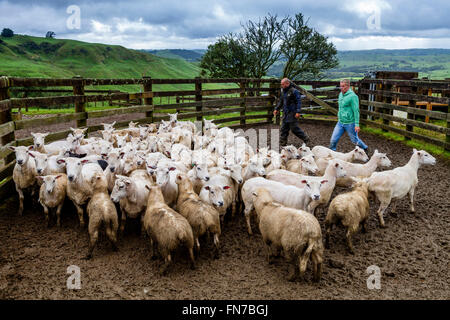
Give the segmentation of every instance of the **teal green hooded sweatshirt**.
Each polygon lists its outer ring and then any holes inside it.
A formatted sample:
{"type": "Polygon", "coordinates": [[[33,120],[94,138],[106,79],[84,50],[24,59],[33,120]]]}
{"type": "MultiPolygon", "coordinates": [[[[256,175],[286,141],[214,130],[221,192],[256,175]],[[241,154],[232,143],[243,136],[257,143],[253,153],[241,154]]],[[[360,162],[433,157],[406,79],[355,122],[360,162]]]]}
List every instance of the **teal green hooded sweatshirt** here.
{"type": "Polygon", "coordinates": [[[343,124],[350,124],[354,123],[359,128],[359,119],[360,115],[359,110],[359,100],[357,95],[350,89],[344,94],[340,93],[338,100],[339,106],[338,117],[338,121],[343,124]]]}

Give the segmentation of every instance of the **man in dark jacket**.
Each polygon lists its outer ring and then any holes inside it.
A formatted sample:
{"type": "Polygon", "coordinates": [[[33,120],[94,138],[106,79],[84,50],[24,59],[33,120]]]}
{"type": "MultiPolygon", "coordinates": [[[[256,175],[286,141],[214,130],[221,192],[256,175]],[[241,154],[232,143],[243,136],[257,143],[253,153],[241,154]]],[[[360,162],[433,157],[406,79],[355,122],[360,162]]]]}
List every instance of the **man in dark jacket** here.
{"type": "Polygon", "coordinates": [[[280,146],[286,146],[287,142],[289,131],[292,131],[297,137],[301,139],[307,144],[308,144],[310,140],[309,138],[298,125],[298,118],[300,117],[301,103],[301,96],[299,92],[291,83],[289,79],[283,78],[281,81],[281,94],[278,102],[273,113],[276,115],[280,112],[280,108],[283,107],[283,114],[281,130],[280,137],[280,146]]]}

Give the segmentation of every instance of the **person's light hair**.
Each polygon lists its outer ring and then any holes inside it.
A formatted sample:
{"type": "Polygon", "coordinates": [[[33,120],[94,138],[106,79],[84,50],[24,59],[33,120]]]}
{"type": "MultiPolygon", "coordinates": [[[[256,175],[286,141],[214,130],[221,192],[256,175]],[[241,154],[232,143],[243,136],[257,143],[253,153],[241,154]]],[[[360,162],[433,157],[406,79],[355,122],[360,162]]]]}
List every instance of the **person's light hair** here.
{"type": "Polygon", "coordinates": [[[283,78],[281,81],[281,83],[287,82],[290,83],[290,80],[287,78],[283,78]]]}
{"type": "Polygon", "coordinates": [[[340,80],[340,82],[345,84],[349,86],[350,86],[350,80],[348,79],[344,79],[340,80]]]}

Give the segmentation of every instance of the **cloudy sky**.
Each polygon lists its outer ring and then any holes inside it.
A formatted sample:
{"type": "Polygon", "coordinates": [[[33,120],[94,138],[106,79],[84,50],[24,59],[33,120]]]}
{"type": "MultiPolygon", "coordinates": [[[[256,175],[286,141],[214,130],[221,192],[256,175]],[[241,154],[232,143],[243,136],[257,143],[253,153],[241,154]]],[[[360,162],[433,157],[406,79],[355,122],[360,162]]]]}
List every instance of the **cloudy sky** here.
{"type": "Polygon", "coordinates": [[[42,36],[49,30],[55,31],[57,38],[67,38],[85,41],[122,45],[129,48],[140,49],[182,48],[186,49],[205,48],[223,34],[240,31],[241,24],[249,20],[255,21],[268,13],[275,14],[282,17],[300,12],[310,19],[308,24],[329,37],[339,50],[426,48],[450,48],[450,0],[346,0],[339,1],[323,0],[285,0],[281,1],[267,0],[228,0],[224,1],[208,0],[171,0],[167,1],[141,0],[133,1],[129,0],[109,1],[101,0],[41,1],[0,0],[0,28],[10,27],[15,33],[42,36]]]}

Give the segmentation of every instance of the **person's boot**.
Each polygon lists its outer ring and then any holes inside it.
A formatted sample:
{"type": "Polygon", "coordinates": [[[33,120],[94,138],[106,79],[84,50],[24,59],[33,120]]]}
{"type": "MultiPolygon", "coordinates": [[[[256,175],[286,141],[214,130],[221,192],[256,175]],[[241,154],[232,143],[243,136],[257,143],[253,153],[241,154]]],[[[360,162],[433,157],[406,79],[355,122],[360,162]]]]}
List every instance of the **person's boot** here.
{"type": "Polygon", "coordinates": [[[304,140],[303,138],[304,143],[308,146],[310,143],[310,138],[307,136],[304,140]]]}
{"type": "Polygon", "coordinates": [[[369,147],[365,148],[367,149],[363,149],[368,157],[370,158],[369,151],[369,147]]]}

